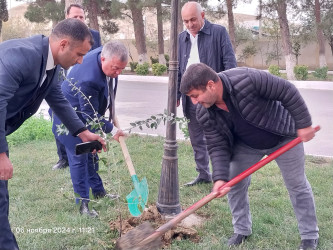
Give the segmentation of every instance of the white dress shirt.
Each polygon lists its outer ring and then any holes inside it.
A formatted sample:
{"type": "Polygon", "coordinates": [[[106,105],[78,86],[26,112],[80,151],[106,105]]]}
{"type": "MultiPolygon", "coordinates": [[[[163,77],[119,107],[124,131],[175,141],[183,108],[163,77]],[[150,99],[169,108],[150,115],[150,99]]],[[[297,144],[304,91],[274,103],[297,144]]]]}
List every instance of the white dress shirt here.
{"type": "Polygon", "coordinates": [[[40,81],[40,86],[42,86],[47,76],[46,71],[51,70],[54,68],[55,68],[56,65],[54,64],[54,60],[51,49],[50,45],[49,43],[49,48],[47,61],[46,68],[44,74],[44,75],[41,82],[40,81]]]}

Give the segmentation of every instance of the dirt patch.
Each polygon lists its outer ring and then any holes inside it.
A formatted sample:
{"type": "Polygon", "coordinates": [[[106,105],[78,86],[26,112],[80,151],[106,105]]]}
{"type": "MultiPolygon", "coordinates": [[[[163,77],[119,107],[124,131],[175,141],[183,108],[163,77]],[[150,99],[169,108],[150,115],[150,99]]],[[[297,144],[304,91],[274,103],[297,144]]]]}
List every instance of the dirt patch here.
{"type": "MultiPolygon", "coordinates": [[[[122,236],[124,235],[133,229],[148,221],[155,230],[167,222],[158,211],[156,206],[152,205],[147,208],[140,217],[131,217],[127,219],[119,220],[110,222],[110,226],[111,230],[117,230],[122,236]],[[121,233],[119,232],[121,227],[121,233]]],[[[174,228],[166,232],[162,237],[162,248],[170,245],[173,240],[179,240],[188,239],[196,243],[200,241],[200,238],[196,229],[193,228],[193,226],[200,226],[204,219],[194,214],[189,216],[185,219],[174,228]]]]}

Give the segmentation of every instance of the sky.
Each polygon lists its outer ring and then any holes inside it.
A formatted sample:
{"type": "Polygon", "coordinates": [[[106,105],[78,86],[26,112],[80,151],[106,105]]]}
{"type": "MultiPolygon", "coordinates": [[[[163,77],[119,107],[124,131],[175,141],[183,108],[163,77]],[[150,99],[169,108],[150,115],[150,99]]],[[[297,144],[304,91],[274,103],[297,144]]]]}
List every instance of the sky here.
{"type": "Polygon", "coordinates": [[[256,12],[258,4],[258,0],[252,0],[252,2],[253,3],[249,4],[240,3],[240,0],[237,7],[234,11],[235,13],[248,14],[253,15],[257,15],[257,12],[256,12]]]}
{"type": "MultiPolygon", "coordinates": [[[[250,4],[245,4],[240,2],[242,1],[239,1],[237,8],[233,11],[236,13],[249,14],[256,15],[256,8],[258,4],[258,0],[252,0],[252,3],[250,4]]],[[[11,0],[7,0],[7,7],[10,8],[14,7],[20,4],[22,4],[22,1],[11,0]]],[[[209,0],[210,3],[214,4],[218,3],[218,0],[209,0]]]]}

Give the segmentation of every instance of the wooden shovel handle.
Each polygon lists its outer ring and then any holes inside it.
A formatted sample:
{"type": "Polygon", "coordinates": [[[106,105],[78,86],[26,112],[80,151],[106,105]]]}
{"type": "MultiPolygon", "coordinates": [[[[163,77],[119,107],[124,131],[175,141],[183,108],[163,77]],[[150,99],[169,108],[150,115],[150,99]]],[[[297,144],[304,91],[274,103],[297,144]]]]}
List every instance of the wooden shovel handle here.
{"type": "Polygon", "coordinates": [[[120,136],[119,139],[120,144],[122,149],[123,154],[131,176],[136,175],[136,173],[130,156],[126,145],[124,136],[120,136]]]}
{"type": "MultiPolygon", "coordinates": [[[[120,136],[119,139],[119,140],[121,147],[129,172],[131,176],[136,175],[136,174],[133,163],[132,162],[131,158],[126,145],[124,136],[120,136]]],[[[114,115],[113,122],[114,126],[115,125],[119,130],[120,128],[119,122],[116,115],[114,115]]]]}

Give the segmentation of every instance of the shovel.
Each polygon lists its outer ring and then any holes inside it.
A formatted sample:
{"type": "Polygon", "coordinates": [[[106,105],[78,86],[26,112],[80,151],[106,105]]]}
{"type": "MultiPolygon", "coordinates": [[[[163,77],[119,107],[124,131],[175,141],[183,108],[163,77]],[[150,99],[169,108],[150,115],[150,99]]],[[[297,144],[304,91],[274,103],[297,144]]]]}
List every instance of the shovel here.
{"type": "MultiPolygon", "coordinates": [[[[124,157],[134,186],[134,190],[129,194],[126,197],[128,205],[129,210],[132,216],[133,216],[137,217],[141,215],[147,203],[148,197],[148,186],[146,178],[144,178],[141,182],[139,181],[137,176],[130,156],[123,136],[119,136],[119,140],[124,157]]],[[[113,120],[114,123],[116,127],[120,129],[118,120],[116,116],[115,116],[113,120]]]]}
{"type": "MultiPolygon", "coordinates": [[[[219,188],[218,192],[212,192],[194,204],[160,227],[154,231],[152,227],[149,223],[145,223],[127,233],[118,240],[116,246],[117,249],[157,249],[161,247],[161,236],[166,232],[177,225],[181,221],[188,216],[215,198],[219,195],[221,190],[227,187],[231,187],[244,179],[256,171],[281,155],[295,146],[301,142],[301,140],[298,136],[297,138],[291,141],[285,145],[269,155],[265,158],[255,164],[232,179],[219,188]]],[[[316,133],[320,128],[318,125],[315,129],[316,133]]]]}

